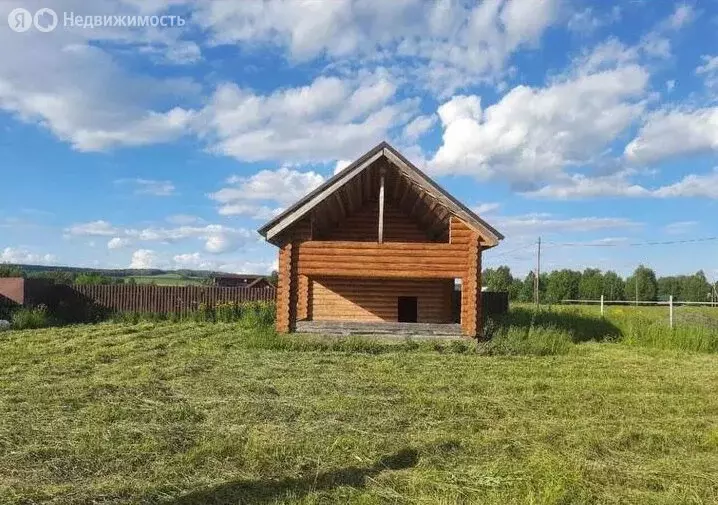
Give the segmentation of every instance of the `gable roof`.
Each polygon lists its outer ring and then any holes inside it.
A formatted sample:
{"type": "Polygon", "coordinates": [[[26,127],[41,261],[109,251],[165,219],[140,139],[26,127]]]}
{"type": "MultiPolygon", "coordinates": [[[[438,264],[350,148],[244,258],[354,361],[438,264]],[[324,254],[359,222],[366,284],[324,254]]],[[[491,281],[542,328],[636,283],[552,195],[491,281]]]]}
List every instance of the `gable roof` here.
{"type": "Polygon", "coordinates": [[[304,217],[319,204],[381,158],[385,158],[394,165],[405,176],[422,189],[436,198],[444,206],[469,226],[479,232],[486,241],[487,248],[496,246],[504,238],[502,234],[461,203],[409,161],[387,142],[383,141],[365,154],[264,225],[257,231],[265,238],[270,241],[283,231],[304,217]]]}

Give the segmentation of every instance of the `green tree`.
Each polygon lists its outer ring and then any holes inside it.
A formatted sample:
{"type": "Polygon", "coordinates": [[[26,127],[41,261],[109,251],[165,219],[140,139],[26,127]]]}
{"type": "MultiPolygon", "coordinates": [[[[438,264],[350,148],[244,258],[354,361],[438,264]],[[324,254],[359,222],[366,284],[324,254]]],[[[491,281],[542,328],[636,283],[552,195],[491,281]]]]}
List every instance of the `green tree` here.
{"type": "Polygon", "coordinates": [[[704,272],[700,270],[693,275],[684,277],[681,288],[681,300],[688,301],[705,301],[710,299],[710,294],[711,288],[710,284],[707,280],[704,272]]]}
{"type": "Polygon", "coordinates": [[[643,265],[639,265],[639,267],[634,271],[633,275],[626,280],[625,287],[626,298],[630,300],[647,301],[657,301],[658,287],[655,272],[651,269],[643,265]]]}
{"type": "Polygon", "coordinates": [[[114,282],[112,278],[107,276],[104,276],[98,273],[82,273],[77,276],[75,280],[75,284],[82,285],[94,285],[109,284],[113,284],[114,282]]]}
{"type": "Polygon", "coordinates": [[[534,286],[535,276],[534,272],[529,272],[525,278],[521,285],[519,289],[517,300],[521,302],[532,302],[534,299],[534,286]]]}
{"type": "Polygon", "coordinates": [[[615,271],[607,271],[603,276],[603,293],[606,300],[624,300],[624,281],[615,271]]]}
{"type": "Polygon", "coordinates": [[[0,278],[7,277],[23,277],[23,271],[18,267],[14,265],[4,264],[0,264],[0,278]]]}
{"type": "Polygon", "coordinates": [[[489,291],[506,292],[510,292],[513,279],[508,266],[501,266],[495,269],[487,269],[482,273],[483,281],[483,285],[487,287],[489,291]]]}
{"type": "Polygon", "coordinates": [[[684,283],[683,276],[668,276],[666,277],[662,277],[657,280],[658,288],[658,298],[662,300],[667,300],[671,295],[676,299],[683,299],[682,288],[684,283]]]}
{"type": "Polygon", "coordinates": [[[603,275],[600,270],[587,268],[581,275],[578,293],[579,298],[583,300],[597,300],[604,294],[603,275]]]}
{"type": "Polygon", "coordinates": [[[579,286],[581,278],[581,273],[577,271],[573,271],[568,269],[561,269],[563,270],[553,271],[548,275],[548,284],[546,288],[546,300],[551,303],[555,303],[569,299],[577,299],[579,295],[579,286]]]}

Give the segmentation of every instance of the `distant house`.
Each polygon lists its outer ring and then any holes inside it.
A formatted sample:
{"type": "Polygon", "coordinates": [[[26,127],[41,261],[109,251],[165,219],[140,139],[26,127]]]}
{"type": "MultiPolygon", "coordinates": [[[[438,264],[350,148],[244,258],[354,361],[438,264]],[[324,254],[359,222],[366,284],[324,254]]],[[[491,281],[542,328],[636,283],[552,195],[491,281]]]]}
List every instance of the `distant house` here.
{"type": "Polygon", "coordinates": [[[249,274],[217,274],[212,277],[214,285],[220,287],[238,287],[258,289],[266,289],[274,287],[270,281],[265,277],[261,275],[249,274]]]}

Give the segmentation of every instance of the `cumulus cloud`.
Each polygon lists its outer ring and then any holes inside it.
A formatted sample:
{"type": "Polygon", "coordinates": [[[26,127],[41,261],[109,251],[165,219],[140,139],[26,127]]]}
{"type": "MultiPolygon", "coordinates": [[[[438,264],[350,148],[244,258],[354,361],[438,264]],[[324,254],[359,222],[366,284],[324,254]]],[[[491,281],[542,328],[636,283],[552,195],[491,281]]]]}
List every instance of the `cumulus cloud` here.
{"type": "Polygon", "coordinates": [[[129,266],[129,268],[138,269],[160,268],[166,265],[165,263],[155,251],[147,249],[140,249],[133,252],[129,266]]]}
{"type": "Polygon", "coordinates": [[[483,80],[493,80],[504,72],[509,57],[520,48],[530,48],[536,45],[547,28],[560,18],[559,0],[489,0],[473,3],[444,0],[427,4],[420,0],[387,1],[371,0],[347,0],[328,2],[284,2],[280,0],[270,0],[262,3],[210,1],[203,3],[193,19],[210,31],[216,44],[266,44],[283,48],[290,59],[303,61],[324,57],[336,60],[366,62],[373,60],[385,61],[390,53],[403,58],[412,58],[415,75],[432,89],[450,93],[457,88],[483,80]]]}
{"type": "MultiPolygon", "coordinates": [[[[5,51],[0,63],[0,108],[22,121],[39,125],[80,151],[101,151],[122,146],[137,146],[172,141],[185,133],[193,116],[192,109],[176,104],[185,98],[197,96],[201,88],[188,79],[165,79],[139,75],[127,69],[113,53],[113,49],[133,49],[152,48],[157,52],[166,52],[179,43],[180,30],[134,29],[105,27],[97,29],[72,28],[56,30],[46,34],[31,30],[23,34],[20,43],[17,34],[7,29],[0,30],[0,47],[13,47],[13,51],[5,51]]],[[[93,13],[130,15],[148,9],[135,2],[98,0],[92,4],[93,13]]],[[[51,5],[58,13],[76,11],[85,6],[71,0],[59,0],[51,5]]],[[[169,5],[156,3],[147,14],[163,12],[169,5]]],[[[3,17],[13,8],[12,3],[2,1],[0,7],[3,17]]],[[[31,0],[22,6],[34,10],[46,6],[31,0]]]]}
{"type": "Polygon", "coordinates": [[[637,135],[625,148],[625,156],[629,161],[640,164],[652,163],[679,155],[705,152],[718,150],[718,107],[708,107],[690,110],[674,109],[661,109],[649,114],[637,135]]]}
{"type": "Polygon", "coordinates": [[[173,258],[174,267],[184,269],[196,269],[217,271],[233,273],[269,274],[273,268],[274,264],[273,260],[261,261],[248,261],[240,258],[236,259],[223,259],[209,258],[198,252],[175,255],[173,258]]]}
{"type": "Polygon", "coordinates": [[[615,69],[579,76],[541,88],[516,86],[497,103],[483,110],[479,96],[457,96],[442,105],[438,111],[444,131],[442,144],[429,164],[430,169],[437,174],[466,174],[482,179],[505,179],[517,185],[529,185],[556,178],[569,166],[585,163],[602,152],[613,140],[639,117],[644,108],[642,98],[646,90],[648,74],[641,66],[631,64],[615,69]]]}
{"type": "Polygon", "coordinates": [[[590,198],[613,197],[677,198],[701,198],[718,199],[718,168],[707,174],[691,174],[687,175],[675,183],[652,188],[633,183],[629,180],[629,172],[621,172],[607,176],[592,177],[578,174],[567,177],[558,182],[546,185],[536,190],[522,193],[526,196],[537,198],[555,199],[564,200],[590,198]]]}
{"type": "Polygon", "coordinates": [[[142,229],[116,227],[105,221],[96,221],[87,223],[76,224],[66,230],[67,236],[113,236],[106,246],[110,249],[117,249],[138,242],[153,242],[169,244],[193,239],[203,241],[206,252],[218,254],[236,250],[253,241],[257,238],[256,233],[246,229],[214,224],[199,226],[180,226],[171,228],[161,227],[150,227],[142,229]]]}
{"type": "Polygon", "coordinates": [[[207,106],[199,113],[196,123],[197,132],[212,144],[212,151],[243,160],[254,161],[266,159],[297,162],[321,162],[354,157],[363,149],[384,139],[391,128],[405,121],[405,112],[414,106],[414,101],[395,101],[396,85],[387,72],[376,72],[357,79],[342,79],[338,77],[319,77],[307,86],[280,90],[264,95],[240,87],[233,83],[223,83],[218,87],[207,106]]]}
{"type": "Polygon", "coordinates": [[[65,230],[66,234],[73,236],[87,236],[91,237],[93,236],[97,237],[118,235],[123,231],[104,220],[98,220],[96,221],[76,224],[70,227],[65,230]]]}
{"type": "Polygon", "coordinates": [[[244,215],[260,220],[269,219],[281,212],[283,206],[289,205],[299,199],[324,182],[324,176],[312,171],[304,172],[285,166],[275,170],[262,170],[249,177],[233,176],[226,181],[230,185],[208,196],[220,204],[219,211],[220,215],[244,215]]]}
{"type": "Polygon", "coordinates": [[[641,224],[626,218],[602,217],[580,217],[564,218],[556,217],[550,214],[533,213],[519,216],[503,216],[495,217],[492,223],[503,232],[511,236],[533,235],[537,236],[543,233],[554,233],[585,232],[608,229],[615,229],[636,227],[641,224]]]}
{"type": "Polygon", "coordinates": [[[111,250],[121,249],[129,246],[132,242],[130,239],[126,238],[115,237],[109,240],[107,244],[107,248],[111,250]]]}
{"type": "Polygon", "coordinates": [[[0,250],[0,263],[23,264],[40,264],[42,265],[53,264],[57,262],[57,258],[51,254],[42,254],[34,253],[25,249],[9,247],[0,250]]]}
{"type": "Polygon", "coordinates": [[[480,204],[472,208],[473,211],[480,216],[483,214],[490,213],[500,208],[500,204],[495,202],[486,203],[480,204]]]}
{"type": "Polygon", "coordinates": [[[404,137],[409,141],[414,141],[418,139],[432,128],[436,122],[436,115],[423,115],[417,117],[405,126],[404,131],[404,137]]]}
{"type": "Polygon", "coordinates": [[[696,68],[695,74],[704,79],[705,86],[711,90],[718,89],[718,55],[711,56],[709,55],[703,55],[702,58],[703,64],[696,68]]]}
{"type": "Polygon", "coordinates": [[[352,163],[350,160],[337,160],[333,172],[333,174],[337,174],[343,170],[352,163]]]}

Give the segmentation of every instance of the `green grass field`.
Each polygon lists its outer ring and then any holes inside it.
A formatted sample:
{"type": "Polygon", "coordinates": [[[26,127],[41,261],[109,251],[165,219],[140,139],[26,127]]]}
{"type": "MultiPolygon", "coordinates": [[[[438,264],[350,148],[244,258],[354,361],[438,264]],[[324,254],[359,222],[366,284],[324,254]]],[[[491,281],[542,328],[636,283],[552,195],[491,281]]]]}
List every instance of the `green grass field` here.
{"type": "MultiPolygon", "coordinates": [[[[524,504],[652,503],[669,505],[718,503],[718,354],[642,347],[642,342],[593,342],[543,345],[542,340],[555,333],[580,342],[584,331],[598,325],[593,337],[621,322],[605,323],[575,313],[563,327],[527,334],[539,343],[515,345],[519,330],[496,338],[505,343],[476,352],[471,343],[382,342],[357,339],[281,338],[266,329],[238,324],[104,324],[0,333],[0,504],[267,504],[271,503],[524,504]],[[502,350],[542,354],[547,356],[498,355],[502,350]]],[[[543,324],[561,322],[555,315],[545,315],[543,324]]]]}
{"type": "Polygon", "coordinates": [[[149,276],[132,276],[125,278],[128,279],[132,278],[138,284],[147,284],[154,283],[160,286],[178,286],[201,285],[203,284],[205,279],[198,277],[189,277],[171,273],[166,274],[149,276]]]}

